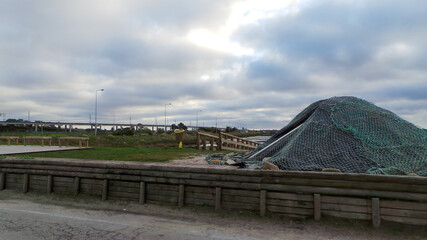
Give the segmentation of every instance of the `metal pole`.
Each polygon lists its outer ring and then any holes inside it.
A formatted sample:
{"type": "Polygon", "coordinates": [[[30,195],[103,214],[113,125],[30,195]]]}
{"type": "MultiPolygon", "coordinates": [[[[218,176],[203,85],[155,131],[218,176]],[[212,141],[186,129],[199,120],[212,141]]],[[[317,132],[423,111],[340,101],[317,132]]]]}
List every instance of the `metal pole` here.
{"type": "Polygon", "coordinates": [[[216,122],[215,127],[216,125],[215,129],[215,133],[217,133],[217,127],[218,129],[217,124],[218,120],[218,116],[216,116],[216,122]]]}
{"type": "Polygon", "coordinates": [[[104,91],[104,89],[98,89],[100,90],[96,90],[96,94],[95,105],[95,136],[97,136],[97,92],[100,91],[104,91]]]}
{"type": "Polygon", "coordinates": [[[164,128],[166,134],[167,127],[167,124],[166,115],[167,117],[166,112],[166,107],[167,105],[171,105],[171,103],[167,103],[169,104],[165,104],[165,122],[164,126],[165,130],[164,128]]]}
{"type": "Polygon", "coordinates": [[[198,110],[196,113],[196,126],[197,132],[199,130],[198,125],[198,113],[202,111],[203,110],[198,110]]]}
{"type": "Polygon", "coordinates": [[[97,94],[98,90],[96,90],[96,94],[95,105],[95,130],[94,135],[97,136],[97,94]]]}

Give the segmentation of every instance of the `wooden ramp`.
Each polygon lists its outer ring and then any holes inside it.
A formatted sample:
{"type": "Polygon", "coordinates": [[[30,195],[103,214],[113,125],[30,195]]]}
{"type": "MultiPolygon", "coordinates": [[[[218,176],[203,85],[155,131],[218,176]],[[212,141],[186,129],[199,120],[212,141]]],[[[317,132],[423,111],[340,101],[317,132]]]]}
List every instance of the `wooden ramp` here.
{"type": "Polygon", "coordinates": [[[203,149],[204,150],[219,151],[223,150],[238,151],[251,151],[258,147],[261,143],[242,138],[226,133],[220,132],[218,136],[206,133],[201,132],[197,132],[197,141],[196,145],[199,150],[203,149]]]}

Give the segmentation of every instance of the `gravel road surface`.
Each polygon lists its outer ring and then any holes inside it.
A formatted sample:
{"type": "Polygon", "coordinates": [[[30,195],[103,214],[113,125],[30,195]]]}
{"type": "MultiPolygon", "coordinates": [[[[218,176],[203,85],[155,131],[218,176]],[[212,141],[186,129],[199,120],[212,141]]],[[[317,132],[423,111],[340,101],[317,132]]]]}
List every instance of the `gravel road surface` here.
{"type": "Polygon", "coordinates": [[[183,239],[284,239],[292,240],[303,239],[305,240],[350,239],[392,240],[397,239],[427,239],[427,229],[423,227],[411,227],[399,225],[383,227],[379,229],[372,229],[367,222],[355,223],[337,221],[329,221],[315,222],[311,220],[297,221],[284,218],[267,217],[263,218],[248,214],[232,214],[225,212],[215,212],[209,209],[168,207],[148,204],[143,205],[113,201],[104,201],[88,198],[52,195],[40,195],[32,193],[16,193],[9,190],[2,190],[0,194],[0,239],[18,239],[23,240],[32,239],[172,239],[176,240],[183,239]]]}

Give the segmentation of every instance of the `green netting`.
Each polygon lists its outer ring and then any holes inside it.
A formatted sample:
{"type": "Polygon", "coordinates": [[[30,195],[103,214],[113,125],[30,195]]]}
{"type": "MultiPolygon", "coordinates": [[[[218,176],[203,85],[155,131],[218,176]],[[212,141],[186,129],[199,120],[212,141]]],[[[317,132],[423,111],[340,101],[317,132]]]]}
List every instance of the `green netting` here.
{"type": "Polygon", "coordinates": [[[313,103],[296,116],[289,124],[280,130],[266,142],[253,151],[249,157],[242,161],[246,167],[255,165],[262,168],[263,160],[274,164],[283,170],[310,171],[321,171],[326,168],[334,168],[347,173],[359,173],[397,175],[416,174],[422,176],[427,176],[427,130],[419,128],[412,124],[402,119],[393,113],[366,101],[353,97],[335,97],[313,103]]]}

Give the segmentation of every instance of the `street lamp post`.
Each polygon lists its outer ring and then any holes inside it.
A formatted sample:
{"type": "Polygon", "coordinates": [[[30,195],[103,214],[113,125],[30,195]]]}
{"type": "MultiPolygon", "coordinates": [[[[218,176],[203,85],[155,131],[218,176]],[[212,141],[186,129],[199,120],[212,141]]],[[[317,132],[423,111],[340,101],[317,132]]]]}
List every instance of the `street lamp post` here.
{"type": "Polygon", "coordinates": [[[96,91],[95,106],[95,136],[97,136],[97,95],[98,91],[104,91],[104,89],[99,89],[97,90],[96,91]]]}
{"type": "Polygon", "coordinates": [[[218,115],[216,116],[215,129],[215,133],[217,133],[218,129],[218,115]]]}
{"type": "Polygon", "coordinates": [[[169,105],[173,105],[170,103],[166,104],[165,105],[165,126],[164,124],[165,129],[165,133],[166,133],[167,125],[167,121],[166,118],[167,120],[166,115],[167,117],[166,112],[166,107],[169,105]]]}
{"type": "Polygon", "coordinates": [[[198,127],[198,113],[202,111],[203,110],[198,110],[196,113],[196,126],[197,132],[199,128],[198,127]]]}

